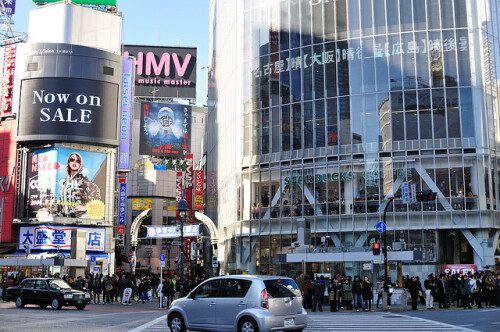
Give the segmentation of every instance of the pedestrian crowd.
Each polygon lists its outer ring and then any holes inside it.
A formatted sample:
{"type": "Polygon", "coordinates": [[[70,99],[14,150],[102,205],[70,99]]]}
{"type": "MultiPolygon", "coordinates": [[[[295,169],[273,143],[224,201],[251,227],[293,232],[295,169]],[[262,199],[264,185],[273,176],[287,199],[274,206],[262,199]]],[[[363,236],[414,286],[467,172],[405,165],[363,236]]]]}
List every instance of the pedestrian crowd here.
{"type": "MultiPolygon", "coordinates": [[[[169,307],[173,300],[188,293],[192,289],[205,279],[197,276],[186,276],[183,287],[181,288],[180,278],[176,275],[164,277],[161,284],[159,274],[141,275],[124,274],[105,275],[101,274],[87,274],[83,277],[73,278],[67,275],[61,276],[57,274],[48,277],[60,278],[67,282],[72,288],[88,292],[91,296],[91,303],[98,305],[112,304],[119,303],[126,305],[131,305],[134,301],[137,303],[144,303],[149,302],[156,298],[163,297],[163,306],[169,307]],[[131,289],[131,295],[123,301],[124,292],[127,288],[131,289]]],[[[3,277],[0,290],[3,296],[6,292],[6,288],[18,285],[24,279],[20,273],[15,276],[3,277]]]]}
{"type": "MultiPolygon", "coordinates": [[[[430,310],[434,309],[434,303],[438,301],[438,308],[446,309],[452,306],[467,309],[500,306],[500,274],[489,271],[481,271],[483,272],[472,274],[443,273],[436,277],[432,273],[424,280],[423,285],[418,276],[404,276],[403,281],[403,294],[409,294],[412,310],[418,310],[418,302],[430,310]]],[[[389,280],[385,282],[384,278],[379,278],[374,285],[366,275],[363,279],[357,275],[353,277],[342,274],[337,274],[330,280],[320,274],[315,278],[300,272],[295,280],[303,296],[303,304],[306,309],[323,311],[323,305],[327,297],[332,312],[342,310],[371,311],[373,306],[379,309],[385,292],[387,299],[388,310],[391,308],[391,301],[396,285],[389,280]],[[376,295],[376,303],[373,302],[376,295]]],[[[404,303],[407,296],[402,296],[404,303]]]]}

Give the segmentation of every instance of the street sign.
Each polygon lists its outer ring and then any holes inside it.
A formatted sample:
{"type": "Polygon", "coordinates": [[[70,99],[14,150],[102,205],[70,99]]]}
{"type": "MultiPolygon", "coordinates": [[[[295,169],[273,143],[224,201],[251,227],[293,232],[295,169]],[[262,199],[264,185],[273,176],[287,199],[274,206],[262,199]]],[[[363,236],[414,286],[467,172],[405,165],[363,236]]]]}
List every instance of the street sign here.
{"type": "Polygon", "coordinates": [[[96,262],[96,256],[91,256],[90,259],[91,262],[94,263],[96,262]]]}
{"type": "Polygon", "coordinates": [[[116,232],[118,235],[122,235],[125,234],[125,225],[119,225],[117,226],[116,227],[116,232]]]}
{"type": "Polygon", "coordinates": [[[212,256],[212,266],[213,268],[217,268],[218,267],[218,263],[217,256],[212,256]]]}
{"type": "Polygon", "coordinates": [[[164,261],[160,261],[160,267],[164,268],[165,266],[165,261],[163,260],[164,261]]]}
{"type": "Polygon", "coordinates": [[[174,246],[179,246],[181,244],[180,241],[172,241],[171,245],[174,246]]]}
{"type": "Polygon", "coordinates": [[[373,262],[367,262],[369,263],[364,263],[362,264],[362,268],[364,271],[368,271],[373,269],[373,262]]]}
{"type": "Polygon", "coordinates": [[[382,233],[386,231],[386,224],[382,221],[380,221],[380,222],[376,224],[375,229],[378,231],[376,232],[382,233]]]}
{"type": "Polygon", "coordinates": [[[412,204],[417,203],[417,198],[416,183],[412,183],[410,187],[411,187],[410,193],[411,195],[411,200],[410,200],[412,204]]]}
{"type": "Polygon", "coordinates": [[[410,197],[410,193],[409,182],[403,182],[401,185],[401,193],[402,202],[405,204],[409,204],[411,200],[410,197]]]}
{"type": "Polygon", "coordinates": [[[166,255],[162,254],[160,256],[160,261],[163,262],[165,261],[165,256],[166,255]]]}

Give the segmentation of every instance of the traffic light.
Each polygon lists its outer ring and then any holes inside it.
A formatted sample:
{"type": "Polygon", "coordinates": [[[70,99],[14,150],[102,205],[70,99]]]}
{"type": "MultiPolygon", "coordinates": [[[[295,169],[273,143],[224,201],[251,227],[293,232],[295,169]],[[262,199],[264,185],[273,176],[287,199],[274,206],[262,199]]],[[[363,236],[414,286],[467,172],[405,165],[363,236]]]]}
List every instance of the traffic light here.
{"type": "Polygon", "coordinates": [[[418,192],[416,196],[418,202],[422,202],[433,201],[436,199],[437,193],[430,190],[426,190],[424,191],[418,192]]]}
{"type": "Polygon", "coordinates": [[[374,242],[373,245],[372,249],[373,255],[380,255],[380,243],[378,242],[374,242]]]}

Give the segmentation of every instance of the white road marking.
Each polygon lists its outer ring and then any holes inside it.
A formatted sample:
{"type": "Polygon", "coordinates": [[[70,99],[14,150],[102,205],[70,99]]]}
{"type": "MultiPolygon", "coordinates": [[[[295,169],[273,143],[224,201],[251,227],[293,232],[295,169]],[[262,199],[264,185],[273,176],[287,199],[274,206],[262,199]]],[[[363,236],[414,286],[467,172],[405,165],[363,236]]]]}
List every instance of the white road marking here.
{"type": "Polygon", "coordinates": [[[166,320],[167,316],[168,315],[164,315],[162,316],[157,318],[151,321],[133,329],[128,332],[139,332],[143,331],[156,324],[162,321],[162,320],[166,320]]]}

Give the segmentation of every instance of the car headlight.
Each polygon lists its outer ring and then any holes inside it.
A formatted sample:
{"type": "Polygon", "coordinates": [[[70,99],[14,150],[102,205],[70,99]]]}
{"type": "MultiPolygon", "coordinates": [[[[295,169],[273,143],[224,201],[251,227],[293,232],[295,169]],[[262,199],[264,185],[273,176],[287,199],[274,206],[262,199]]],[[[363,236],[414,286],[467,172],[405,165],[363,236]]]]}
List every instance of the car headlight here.
{"type": "Polygon", "coordinates": [[[73,298],[73,294],[64,294],[64,299],[72,299],[73,298]]]}

